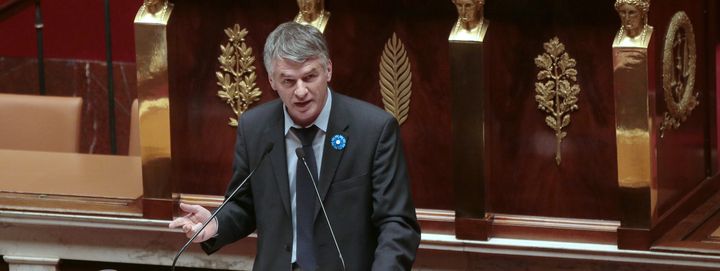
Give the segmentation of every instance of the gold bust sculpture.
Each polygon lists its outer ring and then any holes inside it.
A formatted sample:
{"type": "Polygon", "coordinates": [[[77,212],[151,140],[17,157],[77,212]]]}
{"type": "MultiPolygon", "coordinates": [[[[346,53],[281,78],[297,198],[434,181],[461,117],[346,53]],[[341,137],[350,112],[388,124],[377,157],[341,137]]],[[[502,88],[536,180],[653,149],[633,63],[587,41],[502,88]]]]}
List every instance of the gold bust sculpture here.
{"type": "Polygon", "coordinates": [[[168,0],[144,0],[144,5],[148,12],[152,14],[154,14],[166,7],[167,1],[168,0]]]}
{"type": "Polygon", "coordinates": [[[449,40],[460,41],[482,41],[487,28],[487,22],[483,17],[484,0],[452,0],[453,4],[456,6],[458,14],[458,19],[450,34],[449,40]]]}
{"type": "Polygon", "coordinates": [[[647,24],[647,17],[650,5],[650,0],[616,0],[614,6],[621,20],[621,26],[614,40],[613,47],[638,47],[645,48],[647,47],[652,34],[653,28],[647,24]]]}
{"type": "Polygon", "coordinates": [[[297,0],[299,11],[298,15],[295,17],[294,21],[301,24],[308,25],[312,25],[323,33],[326,26],[330,16],[330,12],[326,11],[324,8],[324,0],[297,0]]]}
{"type": "Polygon", "coordinates": [[[173,8],[173,4],[168,2],[167,0],[144,0],[143,3],[135,17],[135,23],[161,24],[166,25],[169,19],[170,14],[173,8]]]}

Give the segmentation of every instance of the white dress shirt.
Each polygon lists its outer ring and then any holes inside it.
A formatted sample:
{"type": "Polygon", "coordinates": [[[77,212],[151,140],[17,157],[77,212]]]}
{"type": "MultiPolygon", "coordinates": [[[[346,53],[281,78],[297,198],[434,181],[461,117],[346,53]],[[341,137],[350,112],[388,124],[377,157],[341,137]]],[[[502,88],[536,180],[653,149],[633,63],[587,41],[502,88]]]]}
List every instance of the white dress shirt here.
{"type": "MultiPolygon", "coordinates": [[[[286,150],[287,165],[291,205],[293,230],[293,239],[291,263],[296,262],[297,248],[297,234],[296,189],[296,165],[298,161],[295,150],[302,146],[300,139],[293,133],[289,131],[291,127],[300,128],[306,128],[295,124],[290,117],[285,107],[283,107],[284,119],[284,127],[286,150]]],[[[328,94],[323,108],[315,121],[307,127],[314,125],[317,126],[319,131],[313,141],[312,145],[316,161],[317,169],[316,176],[320,177],[319,174],[321,171],[323,152],[323,146],[325,141],[330,114],[332,101],[331,89],[327,89],[328,94]]]]}

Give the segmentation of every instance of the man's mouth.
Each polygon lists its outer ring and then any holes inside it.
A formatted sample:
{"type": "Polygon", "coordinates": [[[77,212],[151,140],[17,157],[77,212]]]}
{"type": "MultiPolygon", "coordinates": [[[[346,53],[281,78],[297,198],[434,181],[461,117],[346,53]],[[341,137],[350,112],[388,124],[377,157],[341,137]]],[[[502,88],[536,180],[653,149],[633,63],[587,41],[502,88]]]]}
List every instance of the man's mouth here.
{"type": "Polygon", "coordinates": [[[304,108],[308,106],[309,105],[311,101],[309,99],[308,101],[298,102],[295,103],[296,107],[300,108],[304,108]]]}

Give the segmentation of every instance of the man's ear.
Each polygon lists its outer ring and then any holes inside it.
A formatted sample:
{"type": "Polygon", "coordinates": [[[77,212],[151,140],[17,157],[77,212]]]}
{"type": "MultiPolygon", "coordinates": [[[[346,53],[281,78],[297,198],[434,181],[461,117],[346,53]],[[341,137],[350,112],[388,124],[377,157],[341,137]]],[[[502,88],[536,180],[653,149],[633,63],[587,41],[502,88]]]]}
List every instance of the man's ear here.
{"type": "Polygon", "coordinates": [[[271,75],[269,73],[268,75],[268,80],[272,90],[276,92],[277,92],[275,86],[274,87],[274,82],[271,75]]]}
{"type": "Polygon", "coordinates": [[[327,65],[327,82],[329,82],[331,81],[332,73],[332,63],[328,58],[327,65]]]}

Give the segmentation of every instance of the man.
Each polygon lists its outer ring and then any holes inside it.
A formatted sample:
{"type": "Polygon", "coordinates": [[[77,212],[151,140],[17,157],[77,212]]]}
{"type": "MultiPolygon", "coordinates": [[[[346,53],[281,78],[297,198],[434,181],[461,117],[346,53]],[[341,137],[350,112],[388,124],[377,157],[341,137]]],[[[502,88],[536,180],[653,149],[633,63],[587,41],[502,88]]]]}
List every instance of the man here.
{"type": "MultiPolygon", "coordinates": [[[[234,173],[228,191],[234,189],[259,164],[255,174],[211,224],[199,236],[203,249],[210,253],[255,231],[258,236],[254,270],[343,270],[330,230],[319,206],[308,168],[312,173],[348,270],[410,270],[420,239],[420,232],[411,198],[407,172],[396,120],[385,112],[374,106],[329,90],[327,84],[331,80],[332,66],[324,38],[316,28],[291,22],[280,25],[271,33],[265,45],[264,63],[269,73],[270,84],[280,98],[256,107],[242,115],[238,126],[235,153],[234,173]],[[308,167],[295,156],[297,147],[305,151],[308,167]],[[260,158],[267,145],[271,143],[275,146],[261,165],[260,158]]],[[[182,227],[189,237],[210,214],[203,207],[181,204],[181,208],[190,214],[173,221],[169,227],[182,227]]]]}

